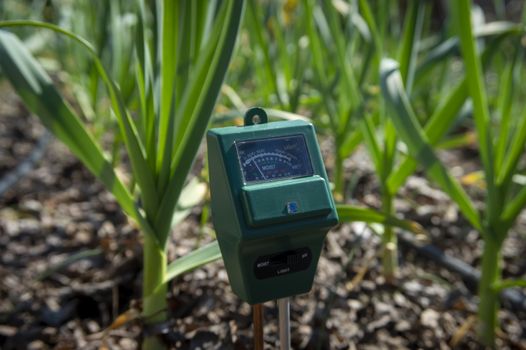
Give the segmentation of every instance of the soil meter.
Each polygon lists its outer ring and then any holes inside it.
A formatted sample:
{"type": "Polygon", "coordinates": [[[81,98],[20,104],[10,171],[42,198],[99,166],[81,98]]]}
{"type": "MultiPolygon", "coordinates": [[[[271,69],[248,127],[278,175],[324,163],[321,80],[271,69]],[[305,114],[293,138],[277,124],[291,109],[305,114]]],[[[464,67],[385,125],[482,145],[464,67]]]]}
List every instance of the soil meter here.
{"type": "Polygon", "coordinates": [[[212,206],[212,217],[219,244],[233,291],[244,301],[254,304],[308,292],[311,288],[318,261],[325,236],[329,229],[338,223],[338,218],[313,126],[307,122],[298,120],[267,123],[267,115],[262,108],[252,108],[245,114],[245,127],[228,127],[211,129],[207,135],[210,183],[212,206]]]}

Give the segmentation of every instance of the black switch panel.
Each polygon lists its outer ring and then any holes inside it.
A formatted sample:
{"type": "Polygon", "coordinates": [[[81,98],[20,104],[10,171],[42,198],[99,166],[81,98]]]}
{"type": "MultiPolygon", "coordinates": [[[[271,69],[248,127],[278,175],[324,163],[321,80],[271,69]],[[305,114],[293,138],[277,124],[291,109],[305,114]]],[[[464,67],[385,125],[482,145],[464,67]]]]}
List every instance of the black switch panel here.
{"type": "Polygon", "coordinates": [[[254,273],[257,279],[263,279],[287,274],[304,270],[308,268],[312,261],[312,254],[309,248],[305,247],[299,249],[282,252],[270,255],[262,256],[258,257],[254,265],[254,273]]]}

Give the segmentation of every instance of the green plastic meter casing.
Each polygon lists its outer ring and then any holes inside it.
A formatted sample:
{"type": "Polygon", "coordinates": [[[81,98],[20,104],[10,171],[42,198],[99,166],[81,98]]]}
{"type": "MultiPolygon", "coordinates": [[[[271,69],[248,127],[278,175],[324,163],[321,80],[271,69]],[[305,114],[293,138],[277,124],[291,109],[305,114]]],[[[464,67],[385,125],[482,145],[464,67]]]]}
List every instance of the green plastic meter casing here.
{"type": "Polygon", "coordinates": [[[212,204],[212,218],[230,283],[234,292],[244,301],[254,304],[304,293],[310,291],[326,233],[339,222],[313,125],[304,121],[297,120],[257,124],[248,126],[217,128],[208,131],[207,138],[210,184],[212,204]],[[285,167],[281,173],[271,172],[264,176],[265,169],[275,169],[285,167]],[[244,174],[243,166],[253,168],[256,175],[244,174]],[[287,148],[295,150],[293,154],[287,153],[287,148]],[[274,159],[280,164],[271,164],[274,159]],[[265,164],[258,166],[250,162],[265,164]]]}

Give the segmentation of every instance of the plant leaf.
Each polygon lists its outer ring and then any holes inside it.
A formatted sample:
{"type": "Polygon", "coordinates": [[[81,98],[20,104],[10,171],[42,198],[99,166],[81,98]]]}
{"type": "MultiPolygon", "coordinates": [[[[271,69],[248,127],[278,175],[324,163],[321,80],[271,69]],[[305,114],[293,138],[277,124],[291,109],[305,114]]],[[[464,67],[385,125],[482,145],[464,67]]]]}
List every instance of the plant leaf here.
{"type": "MultiPolygon", "coordinates": [[[[429,51],[417,68],[415,74],[416,81],[428,75],[426,74],[434,67],[446,61],[446,59],[459,52],[459,41],[457,36],[444,41],[429,51]]],[[[490,22],[476,28],[473,34],[478,39],[495,38],[512,34],[520,34],[522,31],[521,26],[510,22],[490,22]]]]}
{"type": "Polygon", "coordinates": [[[136,220],[138,217],[133,198],[114,171],[112,165],[105,157],[101,148],[93,139],[77,116],[58,92],[54,86],[51,79],[35,59],[31,55],[16,36],[0,29],[0,64],[4,73],[29,109],[38,116],[45,126],[75,154],[93,174],[103,182],[106,187],[115,197],[125,212],[136,220]]]}
{"type": "Polygon", "coordinates": [[[460,45],[465,67],[468,87],[473,103],[475,125],[477,133],[481,157],[484,168],[486,181],[488,188],[488,211],[490,212],[494,205],[497,205],[494,190],[495,186],[493,156],[493,144],[492,129],[490,125],[489,108],[483,79],[482,66],[478,55],[473,33],[471,15],[471,1],[461,0],[456,1],[451,1],[452,7],[452,15],[456,30],[460,40],[460,45]]]}
{"type": "Polygon", "coordinates": [[[345,135],[344,136],[343,142],[342,142],[339,150],[337,151],[339,152],[341,157],[343,158],[347,158],[358,146],[362,140],[363,136],[359,129],[355,129],[355,130],[350,132],[345,135]]]}
{"type": "Polygon", "coordinates": [[[210,243],[193,251],[192,251],[186,255],[177,259],[168,265],[168,266],[164,282],[168,282],[173,279],[183,274],[221,258],[221,254],[217,240],[210,243]]]}
{"type": "MultiPolygon", "coordinates": [[[[456,120],[461,109],[465,104],[468,95],[467,78],[465,77],[451,89],[451,91],[437,107],[427,122],[424,129],[430,143],[441,148],[452,147],[463,142],[473,142],[475,138],[471,133],[457,138],[446,143],[440,142],[456,120]]],[[[417,168],[417,161],[408,155],[402,161],[395,172],[390,174],[388,182],[388,186],[390,193],[396,193],[398,189],[405,181],[417,168]]],[[[499,35],[499,39],[495,39],[492,43],[485,48],[482,55],[482,62],[484,65],[488,64],[493,53],[498,50],[498,47],[504,36],[516,33],[516,30],[512,30],[513,27],[508,27],[509,30],[505,30],[494,33],[499,35]]],[[[455,39],[455,45],[458,45],[458,40],[455,39]]]]}
{"type": "Polygon", "coordinates": [[[208,187],[204,182],[200,182],[197,177],[193,177],[183,189],[181,193],[180,198],[177,204],[176,210],[172,219],[171,227],[173,228],[177,225],[188,216],[191,212],[192,208],[199,204],[202,200],[203,201],[207,193],[208,187]]]}
{"type": "Polygon", "coordinates": [[[37,276],[37,280],[41,280],[45,279],[54,274],[60,270],[78,261],[100,255],[104,252],[99,248],[95,248],[93,249],[88,249],[80,251],[69,256],[60,262],[49,267],[37,276]]]}
{"type": "Polygon", "coordinates": [[[402,41],[398,58],[400,65],[400,70],[408,95],[411,95],[411,93],[414,77],[418,47],[422,31],[426,6],[426,2],[422,1],[414,1],[409,3],[409,12],[406,16],[402,41]]]}
{"type": "Polygon", "coordinates": [[[361,13],[363,18],[367,24],[368,27],[372,35],[373,40],[375,48],[378,54],[374,56],[377,61],[379,56],[380,58],[383,51],[382,40],[372,13],[371,9],[367,0],[359,0],[360,13],[361,13]]]}
{"type": "Polygon", "coordinates": [[[524,288],[526,288],[526,279],[506,279],[501,281],[494,284],[493,288],[496,293],[499,293],[505,289],[517,287],[524,288]]]}
{"type": "MultiPolygon", "coordinates": [[[[101,62],[91,44],[84,39],[60,27],[49,23],[34,21],[6,21],[0,22],[0,27],[23,26],[29,26],[48,29],[72,39],[86,49],[93,59],[97,71],[101,77],[108,91],[114,112],[117,117],[118,124],[130,158],[134,177],[141,189],[142,204],[147,214],[151,214],[157,210],[158,199],[154,184],[153,174],[149,170],[148,165],[145,158],[143,146],[138,136],[134,120],[131,117],[126,110],[125,105],[119,90],[104,68],[101,62]]],[[[145,232],[149,234],[153,234],[153,230],[148,222],[134,205],[134,209],[135,215],[127,211],[128,207],[123,206],[123,210],[133,217],[145,232]]],[[[85,163],[88,168],[113,192],[110,188],[111,184],[102,179],[100,174],[94,171],[85,163]]],[[[82,153],[77,154],[72,150],[83,162],[82,153]]],[[[84,151],[84,155],[91,156],[90,152],[84,151]]],[[[78,117],[76,123],[83,127],[78,117]]],[[[30,56],[33,62],[37,62],[30,56]]],[[[55,93],[61,98],[58,94],[55,89],[55,93]]],[[[61,122],[65,122],[63,117],[61,122]]],[[[68,144],[69,147],[75,147],[68,144]]],[[[101,148],[95,143],[97,147],[101,148]]],[[[45,73],[41,68],[40,70],[45,73]]]]}
{"type": "Polygon", "coordinates": [[[418,235],[426,234],[424,228],[416,222],[409,220],[400,219],[372,209],[357,207],[349,205],[338,205],[336,206],[340,222],[364,222],[370,224],[376,223],[377,224],[381,224],[387,226],[397,227],[414,233],[418,235]]]}
{"type": "Polygon", "coordinates": [[[326,70],[325,69],[325,62],[322,54],[326,49],[322,44],[321,36],[317,28],[315,19],[316,5],[316,1],[309,0],[304,2],[305,10],[307,35],[309,39],[309,48],[312,55],[312,60],[315,82],[322,95],[321,101],[325,106],[329,118],[328,119],[333,133],[337,133],[338,129],[337,118],[337,108],[334,103],[334,98],[330,96],[328,79],[326,70]]]}
{"type": "Polygon", "coordinates": [[[213,50],[213,55],[210,60],[206,53],[207,48],[197,66],[195,74],[188,87],[188,94],[181,104],[177,114],[181,119],[178,123],[179,129],[175,144],[175,155],[171,164],[169,184],[164,188],[163,195],[159,209],[155,218],[155,226],[159,233],[161,242],[166,243],[174,211],[188,172],[193,162],[193,156],[188,156],[196,154],[207,126],[224,78],[234,47],[240,22],[243,14],[244,0],[231,0],[223,3],[226,7],[224,15],[217,21],[218,25],[212,29],[220,34],[217,42],[212,41],[208,50],[213,50]],[[203,79],[197,79],[200,75],[203,79]]]}
{"type": "MultiPolygon", "coordinates": [[[[445,98],[444,102],[439,105],[427,123],[424,130],[431,145],[436,145],[447,132],[455,120],[459,112],[467,97],[467,84],[464,78],[458,85],[454,87],[450,94],[445,98]]],[[[411,174],[416,170],[418,160],[407,155],[402,161],[397,170],[391,173],[388,179],[388,186],[389,192],[394,194],[411,174]]]]}
{"type": "Polygon", "coordinates": [[[266,111],[269,118],[277,118],[285,120],[298,120],[311,121],[310,119],[304,116],[294,113],[275,109],[269,108],[265,108],[265,112],[266,111]]]}
{"type": "MultiPolygon", "coordinates": [[[[496,155],[495,164],[502,165],[504,162],[505,153],[508,148],[510,140],[510,136],[513,135],[513,130],[510,129],[511,117],[512,97],[515,86],[513,76],[516,59],[514,59],[511,63],[507,64],[501,78],[499,85],[500,86],[499,93],[498,106],[500,117],[499,133],[496,140],[496,155]]],[[[502,175],[507,173],[507,171],[501,171],[500,166],[498,166],[495,170],[498,175],[497,184],[502,183],[502,175]]]]}
{"type": "MultiPolygon", "coordinates": [[[[523,153],[526,142],[526,111],[523,111],[522,115],[519,121],[516,132],[513,135],[508,125],[502,125],[502,128],[506,130],[507,134],[506,136],[510,138],[509,148],[506,155],[503,159],[503,163],[495,163],[500,165],[500,171],[498,172],[497,185],[506,187],[511,180],[523,153]],[[513,136],[507,136],[511,134],[513,136]]],[[[504,132],[500,134],[503,137],[504,132]]]]}
{"type": "Polygon", "coordinates": [[[420,126],[405,92],[397,62],[391,59],[383,59],[381,63],[381,80],[382,92],[390,109],[390,115],[398,132],[398,136],[405,142],[411,155],[422,164],[429,177],[438,183],[444,191],[448,193],[452,199],[456,202],[464,215],[472,224],[475,228],[480,229],[480,217],[474,206],[467,195],[457,181],[452,177],[436,155],[424,132],[420,126]]]}
{"type": "Polygon", "coordinates": [[[264,19],[260,12],[262,7],[254,1],[250,0],[247,7],[247,25],[250,30],[251,37],[255,37],[256,45],[255,45],[257,49],[261,50],[263,57],[264,71],[266,75],[266,81],[271,84],[281,109],[285,109],[288,104],[288,97],[285,91],[283,91],[278,83],[278,74],[274,65],[274,62],[270,55],[271,51],[268,44],[269,40],[263,36],[265,32],[264,25],[264,19]]]}
{"type": "Polygon", "coordinates": [[[365,115],[359,123],[359,128],[361,132],[364,141],[367,147],[368,152],[374,163],[377,174],[384,174],[383,165],[384,165],[382,161],[383,157],[380,146],[375,134],[374,125],[369,115],[365,115]]]}
{"type": "Polygon", "coordinates": [[[515,220],[524,208],[526,205],[526,186],[522,186],[521,190],[513,198],[505,207],[500,216],[500,220],[504,225],[506,229],[510,228],[515,220]]]}

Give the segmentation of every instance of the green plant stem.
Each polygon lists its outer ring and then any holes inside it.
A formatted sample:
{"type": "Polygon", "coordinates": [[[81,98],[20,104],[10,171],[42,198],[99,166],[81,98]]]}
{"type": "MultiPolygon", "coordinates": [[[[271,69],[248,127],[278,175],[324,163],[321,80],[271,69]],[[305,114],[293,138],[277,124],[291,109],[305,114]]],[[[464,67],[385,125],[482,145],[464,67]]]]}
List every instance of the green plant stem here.
{"type": "Polygon", "coordinates": [[[478,314],[480,323],[479,332],[479,336],[482,343],[487,346],[494,346],[496,328],[498,324],[497,313],[499,306],[499,297],[498,293],[493,287],[500,279],[500,245],[486,238],[482,259],[482,272],[479,289],[480,304],[478,310],[478,314]]]}
{"type": "MultiPolygon", "coordinates": [[[[167,288],[167,283],[164,282],[166,274],[167,260],[165,249],[161,248],[154,237],[148,234],[144,234],[144,249],[143,254],[144,258],[143,267],[143,316],[146,324],[151,324],[166,321],[167,317],[167,302],[166,298],[167,288]]],[[[156,349],[163,349],[165,348],[161,342],[161,340],[154,335],[150,336],[145,336],[143,343],[142,348],[147,350],[156,349]]]]}
{"type": "Polygon", "coordinates": [[[344,160],[337,150],[338,148],[336,147],[335,157],[334,172],[334,189],[335,199],[340,202],[344,202],[344,181],[345,181],[343,172],[344,168],[343,162],[344,160]]]}
{"type": "MultiPolygon", "coordinates": [[[[397,242],[397,238],[392,226],[388,225],[384,225],[384,232],[382,236],[382,244],[383,248],[382,257],[382,264],[384,277],[386,278],[387,282],[391,283],[395,281],[398,269],[397,242]]],[[[386,190],[384,190],[382,196],[382,211],[386,216],[390,216],[394,215],[393,210],[393,199],[391,194],[386,190]]]]}

